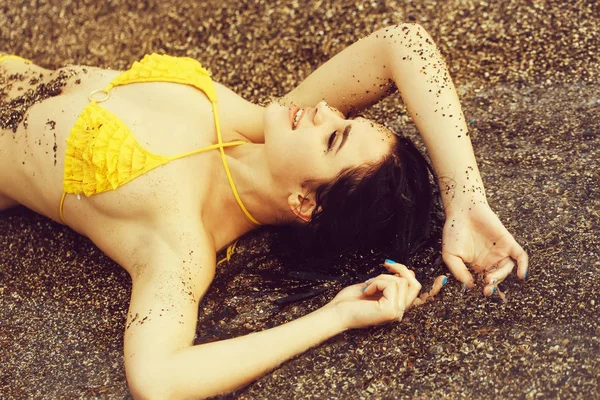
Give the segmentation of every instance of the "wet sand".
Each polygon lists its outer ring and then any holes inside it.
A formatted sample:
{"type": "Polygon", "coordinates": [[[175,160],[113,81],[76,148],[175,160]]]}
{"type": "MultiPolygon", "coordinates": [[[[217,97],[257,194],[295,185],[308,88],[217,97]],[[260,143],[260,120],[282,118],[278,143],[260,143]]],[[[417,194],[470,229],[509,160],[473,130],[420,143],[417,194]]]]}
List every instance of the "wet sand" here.
{"type": "MultiPolygon", "coordinates": [[[[253,101],[262,103],[287,92],[311,71],[347,45],[377,28],[400,22],[419,22],[431,33],[445,55],[460,95],[490,203],[501,219],[531,255],[530,277],[524,283],[511,276],[502,286],[508,302],[484,298],[479,289],[464,293],[453,279],[435,301],[407,314],[402,323],[344,333],[288,362],[269,375],[225,398],[527,398],[600,398],[599,280],[600,260],[600,3],[595,1],[557,2],[493,2],[391,1],[353,2],[246,1],[160,2],[50,2],[5,0],[0,8],[0,51],[17,54],[51,69],[71,63],[124,69],[147,53],[156,52],[195,57],[211,70],[215,79],[253,101]]],[[[101,254],[86,238],[22,208],[0,213],[0,397],[8,399],[37,398],[128,398],[122,359],[122,336],[131,283],[125,271],[101,254]]],[[[273,248],[278,233],[264,230],[242,240],[230,262],[222,267],[202,303],[197,342],[216,340],[270,327],[303,315],[325,303],[340,287],[378,271],[385,254],[346,254],[329,265],[294,266],[273,248]],[[307,300],[285,303],[286,294],[318,293],[307,300]]],[[[367,115],[413,138],[418,135],[395,94],[371,110],[367,115]]],[[[434,245],[415,257],[419,277],[427,286],[443,270],[434,245]]]]}

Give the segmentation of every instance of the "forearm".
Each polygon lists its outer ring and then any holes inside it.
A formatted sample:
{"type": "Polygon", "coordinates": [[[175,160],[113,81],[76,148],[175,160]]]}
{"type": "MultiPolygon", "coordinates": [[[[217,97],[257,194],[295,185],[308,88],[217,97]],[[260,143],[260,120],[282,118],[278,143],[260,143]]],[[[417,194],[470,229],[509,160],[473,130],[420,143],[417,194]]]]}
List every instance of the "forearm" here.
{"type": "Polygon", "coordinates": [[[164,376],[160,379],[168,379],[176,390],[175,398],[191,398],[212,396],[231,391],[247,384],[275,368],[283,362],[334,336],[343,331],[343,327],[331,308],[323,308],[298,319],[271,329],[227,340],[190,347],[182,350],[172,357],[164,366],[164,376]]]}
{"type": "Polygon", "coordinates": [[[346,114],[358,111],[376,103],[387,95],[393,85],[391,78],[389,64],[386,69],[382,55],[386,50],[386,44],[377,31],[361,39],[344,49],[322,65],[312,73],[299,85],[281,99],[282,103],[288,105],[296,105],[301,107],[314,106],[322,100],[346,114]]]}
{"type": "Polygon", "coordinates": [[[388,38],[389,54],[392,69],[393,79],[423,139],[431,159],[439,181],[444,207],[448,207],[455,197],[462,199],[468,198],[468,201],[485,202],[485,193],[471,143],[467,127],[458,96],[444,61],[433,41],[423,28],[416,25],[401,27],[397,44],[394,40],[396,37],[388,38]]]}

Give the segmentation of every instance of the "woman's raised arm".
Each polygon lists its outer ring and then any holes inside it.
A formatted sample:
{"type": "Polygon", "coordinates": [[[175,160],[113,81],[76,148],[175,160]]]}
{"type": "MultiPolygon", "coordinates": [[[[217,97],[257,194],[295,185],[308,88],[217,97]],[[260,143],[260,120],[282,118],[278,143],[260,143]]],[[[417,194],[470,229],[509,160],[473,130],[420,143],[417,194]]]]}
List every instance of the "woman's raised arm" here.
{"type": "Polygon", "coordinates": [[[517,261],[519,277],[524,278],[528,267],[527,254],[504,227],[489,207],[458,96],[443,59],[431,37],[422,27],[416,24],[401,24],[376,31],[345,49],[320,67],[298,86],[283,98],[284,103],[302,106],[313,105],[322,100],[346,113],[362,109],[383,99],[394,83],[423,139],[437,175],[446,214],[443,244],[443,258],[455,277],[469,287],[473,285],[473,279],[464,263],[469,263],[475,272],[486,272],[486,295],[493,294],[498,284],[514,269],[513,259],[517,261]]]}
{"type": "Polygon", "coordinates": [[[312,106],[323,100],[346,114],[363,109],[377,102],[387,95],[392,85],[396,86],[425,143],[437,175],[440,179],[444,204],[446,208],[457,193],[455,187],[467,180],[470,188],[476,186],[475,194],[485,201],[485,196],[459,100],[445,63],[432,39],[422,27],[416,24],[402,24],[379,30],[349,46],[317,69],[296,88],[282,98],[284,103],[302,106],[312,106]]]}

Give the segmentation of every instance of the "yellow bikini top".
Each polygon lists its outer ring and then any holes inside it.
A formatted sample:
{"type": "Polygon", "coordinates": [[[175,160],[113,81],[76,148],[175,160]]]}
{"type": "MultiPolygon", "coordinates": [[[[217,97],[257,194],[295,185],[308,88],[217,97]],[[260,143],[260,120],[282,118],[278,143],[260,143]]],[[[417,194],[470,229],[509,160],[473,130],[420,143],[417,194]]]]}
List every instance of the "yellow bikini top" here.
{"type": "Polygon", "coordinates": [[[23,62],[27,64],[31,64],[32,63],[31,60],[26,59],[15,55],[3,54],[5,55],[0,54],[0,63],[4,62],[2,61],[14,60],[18,60],[23,62]]]}
{"type": "Polygon", "coordinates": [[[233,193],[240,207],[250,221],[259,224],[250,214],[242,202],[234,184],[224,151],[225,147],[237,146],[247,143],[242,141],[223,143],[217,110],[217,99],[215,87],[209,73],[198,61],[191,58],[153,54],[145,56],[140,62],[135,62],[129,70],[116,77],[106,88],[92,92],[89,96],[90,102],[80,114],[68,137],[65,161],[63,186],[64,190],[60,205],[60,216],[64,223],[63,208],[66,194],[84,195],[88,196],[116,189],[151,170],[174,160],[219,148],[224,167],[233,193]],[[98,104],[108,99],[112,88],[128,84],[145,82],[170,82],[191,85],[204,92],[212,104],[218,143],[207,147],[172,156],[165,156],[153,153],[142,147],[122,120],[98,104]]]}

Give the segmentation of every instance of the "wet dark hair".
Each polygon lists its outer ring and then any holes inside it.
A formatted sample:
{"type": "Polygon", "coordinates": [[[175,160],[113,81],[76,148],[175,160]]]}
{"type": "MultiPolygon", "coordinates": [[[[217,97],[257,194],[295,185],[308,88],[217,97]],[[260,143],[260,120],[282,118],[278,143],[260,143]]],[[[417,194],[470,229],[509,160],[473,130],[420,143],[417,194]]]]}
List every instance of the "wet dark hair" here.
{"type": "Polygon", "coordinates": [[[398,137],[393,147],[393,151],[380,162],[344,170],[332,182],[306,182],[315,196],[316,204],[311,221],[307,224],[290,226],[286,238],[294,241],[301,256],[319,257],[336,254],[348,250],[366,250],[375,248],[386,252],[397,261],[406,263],[410,254],[419,247],[428,238],[430,230],[429,218],[433,202],[432,168],[424,157],[408,138],[398,137]]]}

